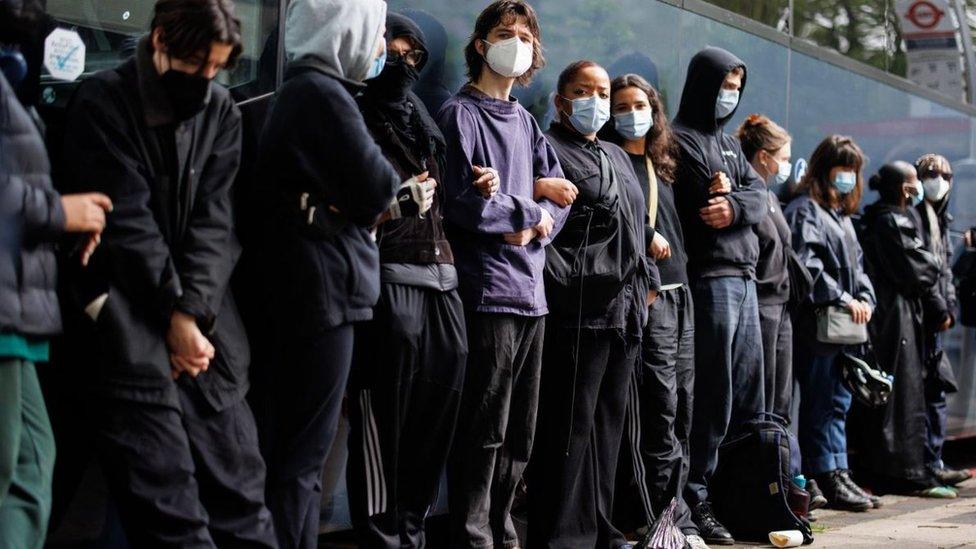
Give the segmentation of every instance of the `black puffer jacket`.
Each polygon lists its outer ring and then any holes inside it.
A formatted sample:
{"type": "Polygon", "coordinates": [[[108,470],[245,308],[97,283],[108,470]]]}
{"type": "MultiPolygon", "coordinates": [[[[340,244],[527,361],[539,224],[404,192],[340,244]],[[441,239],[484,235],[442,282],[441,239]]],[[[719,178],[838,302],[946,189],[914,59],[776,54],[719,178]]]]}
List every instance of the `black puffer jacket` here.
{"type": "Polygon", "coordinates": [[[10,84],[0,74],[0,255],[0,325],[0,331],[33,336],[47,336],[60,332],[61,322],[56,291],[56,271],[55,242],[63,232],[65,219],[59,195],[52,186],[50,165],[41,134],[29,113],[23,108],[10,84]]]}

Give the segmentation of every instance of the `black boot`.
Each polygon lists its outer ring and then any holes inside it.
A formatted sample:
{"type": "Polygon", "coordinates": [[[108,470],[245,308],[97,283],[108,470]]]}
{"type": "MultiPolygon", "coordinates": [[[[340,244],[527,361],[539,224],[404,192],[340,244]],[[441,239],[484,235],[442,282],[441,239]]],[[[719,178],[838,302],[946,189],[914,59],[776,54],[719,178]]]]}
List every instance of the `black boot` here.
{"type": "Polygon", "coordinates": [[[823,493],[818,486],[814,479],[809,479],[807,483],[806,489],[810,495],[809,511],[811,511],[822,508],[827,506],[828,502],[823,493]]]}
{"type": "Polygon", "coordinates": [[[948,486],[954,486],[967,480],[972,478],[972,473],[967,470],[956,470],[947,468],[933,470],[934,474],[941,484],[948,486]]]}
{"type": "Polygon", "coordinates": [[[736,542],[730,533],[716,518],[707,502],[703,502],[694,506],[692,510],[692,518],[694,522],[698,527],[700,536],[709,544],[722,545],[732,545],[736,542]]]}
{"type": "Polygon", "coordinates": [[[867,492],[853,481],[850,471],[843,468],[840,472],[844,483],[856,494],[870,501],[874,509],[882,508],[882,503],[879,497],[871,494],[867,492]]]}
{"type": "Polygon", "coordinates": [[[839,470],[835,470],[817,476],[815,480],[819,486],[827,500],[830,507],[836,509],[851,511],[862,512],[872,508],[871,501],[853,492],[845,483],[839,470]]]}

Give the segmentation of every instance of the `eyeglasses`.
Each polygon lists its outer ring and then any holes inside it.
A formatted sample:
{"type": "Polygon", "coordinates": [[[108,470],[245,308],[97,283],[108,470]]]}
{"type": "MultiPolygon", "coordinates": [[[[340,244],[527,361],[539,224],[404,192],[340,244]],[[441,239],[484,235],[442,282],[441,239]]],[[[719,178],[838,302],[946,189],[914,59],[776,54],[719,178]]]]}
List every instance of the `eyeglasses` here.
{"type": "Polygon", "coordinates": [[[387,62],[392,64],[398,62],[402,59],[406,64],[416,67],[423,63],[423,62],[426,57],[426,53],[422,50],[415,49],[403,52],[388,50],[387,55],[387,62]]]}

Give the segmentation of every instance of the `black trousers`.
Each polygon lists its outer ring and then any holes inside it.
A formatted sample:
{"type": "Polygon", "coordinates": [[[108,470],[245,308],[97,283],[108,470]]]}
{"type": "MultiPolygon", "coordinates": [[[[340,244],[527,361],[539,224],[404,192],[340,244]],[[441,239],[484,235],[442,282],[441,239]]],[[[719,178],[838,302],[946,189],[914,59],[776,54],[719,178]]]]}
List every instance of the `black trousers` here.
{"type": "Polygon", "coordinates": [[[316,549],[322,496],[321,480],[323,467],[335,440],[352,357],[354,330],[353,325],[347,324],[331,329],[297,333],[283,345],[278,375],[275,379],[272,420],[263,423],[269,428],[262,435],[265,456],[268,461],[267,502],[273,516],[279,543],[282,549],[316,549]]]}
{"type": "Polygon", "coordinates": [[[545,318],[468,311],[466,318],[469,353],[455,442],[448,464],[448,485],[451,514],[451,549],[488,547],[509,548],[518,546],[518,539],[511,513],[512,503],[532,450],[538,404],[545,318]]]}
{"type": "Polygon", "coordinates": [[[546,338],[539,416],[539,442],[533,455],[528,489],[529,495],[528,546],[534,548],[582,548],[617,549],[627,541],[611,521],[618,459],[628,395],[639,347],[638,339],[629,340],[618,330],[580,330],[578,353],[576,347],[577,328],[556,327],[555,317],[550,317],[546,338]]]}
{"type": "Polygon", "coordinates": [[[265,467],[258,448],[257,430],[248,404],[244,401],[215,413],[192,388],[180,385],[181,409],[124,400],[100,399],[94,406],[96,421],[96,450],[110,490],[116,501],[129,544],[137,548],[225,548],[277,547],[271,516],[264,503],[265,467]]]}
{"type": "Polygon", "coordinates": [[[759,304],[759,316],[762,333],[764,368],[765,411],[774,413],[786,419],[790,418],[792,407],[793,383],[792,358],[793,346],[793,333],[791,317],[787,304],[764,305],[759,304]]]}
{"type": "Polygon", "coordinates": [[[665,510],[675,497],[679,500],[676,521],[679,528],[695,530],[688,507],[683,498],[689,470],[689,440],[692,418],[695,376],[694,349],[694,308],[690,288],[683,286],[676,289],[661,291],[649,310],[648,322],[644,330],[638,370],[629,403],[622,452],[629,453],[631,459],[624,461],[629,467],[623,473],[634,477],[638,495],[644,511],[646,524],[650,523],[665,510]]]}
{"type": "Polygon", "coordinates": [[[464,375],[467,347],[462,304],[455,290],[447,292],[396,284],[383,284],[373,320],[356,327],[356,341],[348,390],[350,429],[346,475],[352,519],[361,548],[421,548],[425,546],[424,520],[434,504],[454,434],[464,375]]]}

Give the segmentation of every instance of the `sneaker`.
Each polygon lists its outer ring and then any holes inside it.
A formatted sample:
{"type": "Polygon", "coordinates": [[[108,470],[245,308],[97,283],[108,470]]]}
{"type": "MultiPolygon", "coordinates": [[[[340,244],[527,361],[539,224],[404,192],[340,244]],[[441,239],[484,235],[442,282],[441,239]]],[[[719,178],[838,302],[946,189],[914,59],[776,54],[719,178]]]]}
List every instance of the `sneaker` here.
{"type": "Polygon", "coordinates": [[[946,468],[934,470],[934,473],[939,482],[946,486],[955,486],[973,477],[972,473],[968,470],[957,470],[946,468]]]}
{"type": "Polygon", "coordinates": [[[882,507],[882,502],[879,497],[869,493],[854,482],[851,476],[851,472],[843,468],[840,472],[844,483],[856,494],[870,501],[874,509],[878,509],[882,507]]]}
{"type": "Polygon", "coordinates": [[[735,541],[730,532],[718,521],[707,502],[703,502],[696,505],[692,510],[692,517],[693,521],[698,528],[700,536],[705,542],[717,545],[733,545],[735,541]]]}
{"type": "Polygon", "coordinates": [[[817,485],[815,480],[811,478],[807,482],[806,490],[810,495],[809,510],[811,511],[826,507],[828,503],[827,499],[824,497],[823,493],[817,485]]]}
{"type": "Polygon", "coordinates": [[[697,535],[687,535],[686,538],[687,546],[691,549],[709,549],[709,547],[701,536],[697,535]]]}
{"type": "Polygon", "coordinates": [[[862,512],[872,508],[873,506],[872,502],[852,491],[850,487],[845,483],[839,470],[835,470],[817,476],[816,481],[828,501],[828,505],[832,508],[847,511],[862,512]]]}
{"type": "Polygon", "coordinates": [[[943,486],[937,486],[913,492],[911,495],[922,498],[943,499],[955,499],[958,497],[958,493],[954,489],[943,486]]]}

